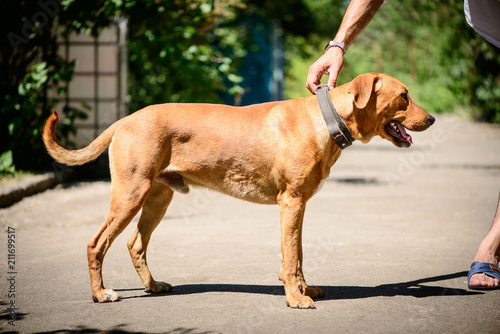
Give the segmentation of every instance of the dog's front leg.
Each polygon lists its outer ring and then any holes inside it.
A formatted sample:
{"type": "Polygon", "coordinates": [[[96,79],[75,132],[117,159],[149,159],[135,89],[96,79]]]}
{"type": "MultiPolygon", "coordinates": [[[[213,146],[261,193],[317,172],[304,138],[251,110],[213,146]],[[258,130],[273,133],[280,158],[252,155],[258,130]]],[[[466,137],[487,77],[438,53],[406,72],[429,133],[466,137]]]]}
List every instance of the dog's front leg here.
{"type": "Polygon", "coordinates": [[[323,297],[324,293],[321,288],[314,286],[307,286],[302,269],[303,263],[302,240],[301,235],[302,237],[302,223],[301,228],[299,233],[300,237],[299,244],[299,258],[297,270],[297,278],[300,290],[303,294],[312,298],[316,298],[323,297]]]}
{"type": "Polygon", "coordinates": [[[303,280],[303,276],[301,272],[301,265],[298,264],[302,262],[301,249],[301,239],[302,225],[305,208],[305,201],[302,197],[288,192],[283,192],[279,197],[281,224],[281,240],[282,266],[280,274],[280,279],[284,283],[287,305],[294,308],[315,308],[313,300],[302,293],[301,285],[303,280]]]}

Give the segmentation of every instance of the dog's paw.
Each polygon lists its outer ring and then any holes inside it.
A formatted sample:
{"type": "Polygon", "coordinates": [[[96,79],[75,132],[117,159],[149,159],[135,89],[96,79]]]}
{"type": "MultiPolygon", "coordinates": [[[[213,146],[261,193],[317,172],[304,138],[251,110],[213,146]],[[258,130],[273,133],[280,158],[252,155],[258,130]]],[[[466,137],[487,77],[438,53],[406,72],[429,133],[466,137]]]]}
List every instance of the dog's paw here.
{"type": "Polygon", "coordinates": [[[93,296],[92,298],[94,302],[104,303],[107,302],[113,302],[117,301],[121,298],[119,294],[114,291],[110,289],[102,289],[99,294],[93,296]]]}
{"type": "Polygon", "coordinates": [[[302,296],[298,298],[287,298],[287,306],[292,307],[290,308],[309,309],[315,309],[314,301],[308,296],[302,296]]]}
{"type": "Polygon", "coordinates": [[[324,293],[321,288],[313,286],[308,286],[305,290],[303,294],[312,298],[319,298],[324,296],[324,293]]]}
{"type": "Polygon", "coordinates": [[[170,292],[172,289],[172,285],[169,284],[164,282],[154,282],[154,283],[150,288],[146,288],[145,291],[145,292],[150,293],[163,293],[170,292]]]}

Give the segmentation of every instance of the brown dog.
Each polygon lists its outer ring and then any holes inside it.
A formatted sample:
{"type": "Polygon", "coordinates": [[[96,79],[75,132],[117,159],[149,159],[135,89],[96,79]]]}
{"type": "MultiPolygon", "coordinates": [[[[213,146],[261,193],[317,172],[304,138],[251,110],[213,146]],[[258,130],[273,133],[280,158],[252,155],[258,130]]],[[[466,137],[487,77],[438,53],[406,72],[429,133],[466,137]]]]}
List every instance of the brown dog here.
{"type": "MultiPolygon", "coordinates": [[[[313,298],[324,295],[320,288],[307,286],[302,270],[302,225],[306,203],[318,189],[320,182],[329,176],[330,169],[341,154],[341,150],[329,134],[316,96],[242,107],[208,104],[166,104],[149,106],[114,123],[86,148],[72,151],[62,148],[55,135],[58,113],[51,115],[44,128],[43,140],[50,155],[59,162],[69,165],[80,165],[95,159],[110,145],[111,199],[109,215],[98,232],[88,245],[88,261],[93,299],[100,302],[119,300],[119,294],[103,287],[102,272],[102,261],[112,242],[124,229],[141,208],[143,209],[138,225],[127,244],[133,263],[148,292],[157,293],[171,291],[171,285],[153,280],[146,262],[146,249],[152,233],[163,217],[175,191],[187,194],[190,185],[209,188],[243,200],[264,204],[279,204],[281,215],[281,245],[282,259],[280,279],[284,283],[287,305],[297,308],[314,308],[313,298]]],[[[410,100],[407,87],[395,78],[382,74],[369,73],[356,77],[353,81],[328,92],[334,105],[355,139],[366,143],[377,134],[399,147],[410,147],[412,137],[404,130],[423,131],[434,123],[434,117],[410,100]]]]}

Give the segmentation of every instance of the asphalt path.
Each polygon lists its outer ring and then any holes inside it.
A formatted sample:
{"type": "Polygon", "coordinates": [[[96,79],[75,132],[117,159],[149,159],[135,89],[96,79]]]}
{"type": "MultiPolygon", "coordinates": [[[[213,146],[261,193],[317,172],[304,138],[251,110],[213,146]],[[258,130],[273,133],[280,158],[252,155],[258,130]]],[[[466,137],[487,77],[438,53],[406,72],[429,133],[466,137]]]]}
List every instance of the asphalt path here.
{"type": "Polygon", "coordinates": [[[398,149],[387,141],[375,139],[367,145],[357,142],[343,153],[322,188],[308,204],[303,234],[304,270],[308,284],[320,286],[327,295],[316,300],[316,310],[299,310],[286,307],[283,285],[278,280],[280,265],[279,207],[251,204],[204,190],[193,190],[187,195],[176,195],[165,217],[153,235],[148,251],[148,262],[154,278],[174,285],[172,293],[156,295],[146,294],[131,261],[125,245],[137,222],[137,217],[116,240],[105,258],[103,273],[105,286],[114,289],[123,297],[118,303],[97,304],[91,301],[86,255],[86,244],[98,230],[109,210],[109,181],[67,183],[30,197],[0,211],[0,297],[1,331],[71,333],[263,333],[500,333],[500,291],[468,291],[466,274],[479,244],[491,225],[500,189],[500,126],[474,123],[449,116],[441,116],[428,131],[413,134],[414,144],[411,149],[398,149]]]}

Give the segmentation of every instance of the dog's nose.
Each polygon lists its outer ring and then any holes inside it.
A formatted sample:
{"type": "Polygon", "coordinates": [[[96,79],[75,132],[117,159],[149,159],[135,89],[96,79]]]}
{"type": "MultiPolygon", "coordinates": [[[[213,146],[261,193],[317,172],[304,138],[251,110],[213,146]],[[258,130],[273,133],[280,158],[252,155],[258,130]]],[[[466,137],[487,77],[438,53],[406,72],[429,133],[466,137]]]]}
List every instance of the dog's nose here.
{"type": "Polygon", "coordinates": [[[429,126],[433,124],[434,124],[435,120],[435,117],[431,116],[430,115],[427,119],[427,121],[429,124],[429,126]]]}

